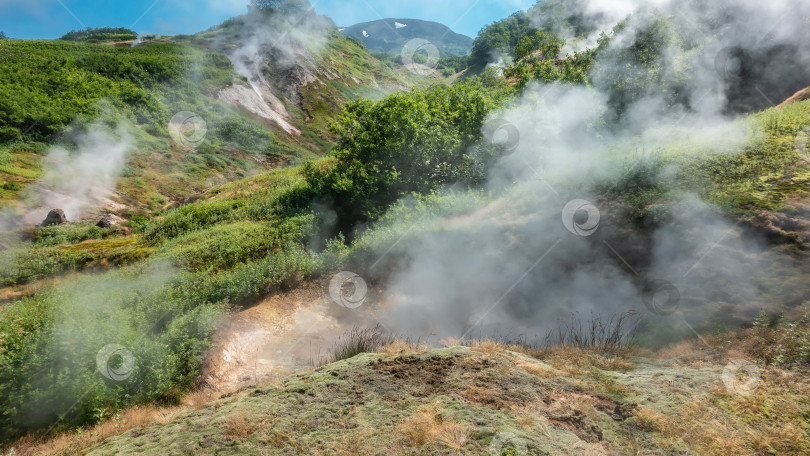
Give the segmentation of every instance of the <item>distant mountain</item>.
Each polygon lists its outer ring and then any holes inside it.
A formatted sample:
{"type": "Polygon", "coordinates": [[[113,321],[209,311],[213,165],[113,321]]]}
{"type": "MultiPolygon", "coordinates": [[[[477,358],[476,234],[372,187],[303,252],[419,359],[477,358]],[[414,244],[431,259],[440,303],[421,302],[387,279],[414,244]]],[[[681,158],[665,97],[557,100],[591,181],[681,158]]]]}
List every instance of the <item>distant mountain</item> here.
{"type": "Polygon", "coordinates": [[[467,36],[453,32],[450,28],[440,23],[411,19],[400,19],[391,18],[358,24],[349,27],[340,30],[345,36],[353,38],[364,43],[371,53],[383,52],[397,54],[401,52],[404,45],[410,40],[419,38],[429,41],[437,47],[443,56],[452,55],[468,55],[472,47],[473,39],[467,36]]]}

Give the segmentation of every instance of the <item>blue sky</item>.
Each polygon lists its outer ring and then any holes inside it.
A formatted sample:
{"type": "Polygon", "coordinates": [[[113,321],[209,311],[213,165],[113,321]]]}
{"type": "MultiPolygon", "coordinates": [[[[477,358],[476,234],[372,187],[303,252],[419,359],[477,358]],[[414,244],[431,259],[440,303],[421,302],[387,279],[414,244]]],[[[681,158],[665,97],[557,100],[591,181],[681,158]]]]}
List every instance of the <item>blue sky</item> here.
{"type": "MultiPolygon", "coordinates": [[[[57,38],[72,29],[109,26],[131,28],[138,32],[169,34],[192,33],[206,29],[228,18],[246,11],[247,0],[135,0],[123,1],[101,0],[0,0],[0,31],[13,38],[57,38]]],[[[450,26],[454,31],[474,37],[481,27],[519,10],[523,10],[534,4],[537,0],[310,0],[318,12],[332,17],[338,25],[345,26],[387,17],[408,18],[431,20],[450,26]]]]}

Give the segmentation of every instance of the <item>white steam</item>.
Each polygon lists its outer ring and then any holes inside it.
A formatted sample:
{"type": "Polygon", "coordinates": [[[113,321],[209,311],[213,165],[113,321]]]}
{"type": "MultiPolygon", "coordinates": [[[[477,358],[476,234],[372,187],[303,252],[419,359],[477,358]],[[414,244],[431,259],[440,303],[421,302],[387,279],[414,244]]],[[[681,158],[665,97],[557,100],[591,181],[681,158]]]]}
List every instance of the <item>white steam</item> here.
{"type": "MultiPolygon", "coordinates": [[[[499,196],[486,208],[451,223],[453,230],[435,229],[383,246],[378,253],[384,266],[367,273],[388,275],[387,292],[393,297],[382,305],[381,321],[391,330],[417,337],[542,334],[574,311],[587,318],[590,312],[608,316],[631,310],[646,312],[645,318],[673,333],[683,334],[715,322],[742,324],[760,309],[772,305],[758,280],[774,257],[710,205],[691,194],[677,193],[669,185],[680,170],[676,161],[656,171],[651,179],[671,190],[662,198],[670,203],[664,223],[651,232],[629,228],[628,215],[596,189],[598,183],[617,182],[640,163],[653,158],[664,147],[674,147],[684,155],[736,153],[756,136],[748,124],[725,117],[727,80],[717,69],[716,56],[724,47],[737,46],[754,54],[763,43],[800,48],[797,62],[808,60],[806,23],[810,8],[783,0],[765,4],[748,0],[731,2],[611,1],[570,2],[605,32],[632,14],[626,28],[615,36],[602,66],[620,74],[637,70],[616,59],[655,18],[664,18],[679,27],[694,27],[695,46],[683,54],[674,46],[664,50],[662,86],[680,72],[689,71],[682,92],[685,102],[674,108],[659,85],[625,108],[619,126],[607,132],[597,126],[602,118],[611,118],[610,81],[597,79],[593,87],[531,86],[516,104],[497,116],[516,126],[521,136],[516,150],[498,163],[489,179],[489,189],[499,196]],[[601,210],[601,224],[595,236],[584,238],[568,233],[560,221],[560,212],[570,199],[590,200],[601,210]],[[666,317],[645,308],[645,288],[654,280],[666,280],[682,293],[676,314],[666,317]]],[[[788,70],[782,66],[767,69],[777,75],[788,70]]]]}
{"type": "Polygon", "coordinates": [[[73,151],[61,146],[53,146],[44,161],[44,175],[31,188],[32,195],[29,204],[36,205],[26,218],[40,223],[50,209],[63,209],[69,221],[75,220],[88,215],[89,210],[105,205],[114,191],[117,179],[120,175],[126,163],[127,156],[135,146],[134,139],[123,126],[119,126],[114,135],[99,124],[89,126],[86,132],[78,134],[74,141],[77,148],[73,151]]]}
{"type": "Polygon", "coordinates": [[[299,12],[266,14],[255,11],[234,19],[227,33],[220,37],[218,44],[233,63],[235,70],[247,79],[255,94],[250,94],[238,86],[224,89],[218,96],[222,101],[240,106],[268,120],[273,121],[289,133],[301,134],[291,123],[289,114],[277,91],[282,89],[288,97],[295,101],[298,94],[291,89],[297,84],[304,85],[315,80],[312,72],[318,69],[319,56],[328,38],[329,33],[337,27],[328,19],[318,15],[310,8],[299,12]],[[272,77],[265,73],[268,68],[272,68],[272,77]]]}

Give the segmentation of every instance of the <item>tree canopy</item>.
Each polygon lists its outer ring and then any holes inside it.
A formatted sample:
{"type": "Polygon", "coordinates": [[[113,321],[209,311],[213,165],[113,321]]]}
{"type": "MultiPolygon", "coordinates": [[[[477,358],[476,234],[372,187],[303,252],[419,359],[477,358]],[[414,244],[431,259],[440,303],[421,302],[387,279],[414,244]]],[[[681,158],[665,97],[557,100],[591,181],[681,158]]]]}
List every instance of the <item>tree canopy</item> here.
{"type": "Polygon", "coordinates": [[[132,40],[137,38],[137,33],[130,29],[118,27],[90,28],[89,27],[84,30],[73,30],[67,33],[60,38],[61,40],[87,42],[94,43],[109,41],[119,41],[132,40]]]}
{"type": "Polygon", "coordinates": [[[484,168],[491,158],[501,153],[499,149],[480,145],[482,126],[489,113],[501,104],[507,92],[504,86],[487,86],[484,80],[476,78],[447,87],[439,87],[426,91],[398,92],[379,101],[359,100],[348,104],[341,118],[332,125],[332,130],[340,139],[331,163],[307,166],[304,173],[315,194],[332,197],[339,217],[350,224],[359,220],[367,220],[403,196],[413,192],[427,193],[444,185],[458,183],[480,183],[484,177],[484,168]]]}

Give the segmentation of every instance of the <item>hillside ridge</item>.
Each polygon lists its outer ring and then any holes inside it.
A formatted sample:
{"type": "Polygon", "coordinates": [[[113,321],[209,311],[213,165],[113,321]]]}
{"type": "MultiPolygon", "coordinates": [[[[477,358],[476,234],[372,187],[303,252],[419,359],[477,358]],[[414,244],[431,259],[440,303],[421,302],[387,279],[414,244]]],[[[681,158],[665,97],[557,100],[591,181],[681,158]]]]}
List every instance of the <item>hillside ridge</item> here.
{"type": "Polygon", "coordinates": [[[340,28],[342,34],[362,42],[372,53],[381,53],[400,54],[403,48],[408,41],[415,39],[427,40],[438,48],[442,56],[460,56],[469,54],[472,47],[473,39],[465,35],[454,32],[447,26],[437,22],[414,19],[396,18],[387,18],[378,20],[360,23],[340,28]]]}

